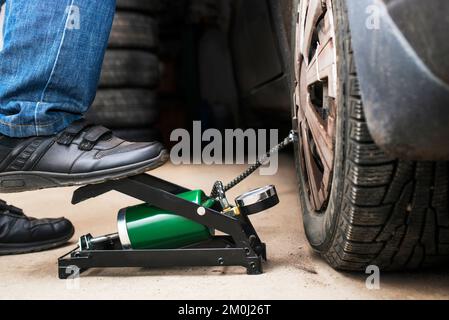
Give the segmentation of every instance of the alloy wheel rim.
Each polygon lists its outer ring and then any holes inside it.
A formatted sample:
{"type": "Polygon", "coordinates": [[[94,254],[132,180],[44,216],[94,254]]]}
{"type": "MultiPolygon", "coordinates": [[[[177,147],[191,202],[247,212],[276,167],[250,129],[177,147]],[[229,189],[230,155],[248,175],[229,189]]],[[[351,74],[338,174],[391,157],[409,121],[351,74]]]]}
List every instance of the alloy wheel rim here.
{"type": "Polygon", "coordinates": [[[337,69],[336,65],[337,57],[335,43],[335,25],[331,0],[304,0],[298,5],[297,14],[295,61],[295,68],[296,84],[294,101],[296,106],[296,115],[295,119],[300,137],[299,142],[299,148],[302,172],[306,185],[306,190],[309,201],[314,211],[321,212],[327,208],[332,182],[335,152],[337,86],[337,69]]]}

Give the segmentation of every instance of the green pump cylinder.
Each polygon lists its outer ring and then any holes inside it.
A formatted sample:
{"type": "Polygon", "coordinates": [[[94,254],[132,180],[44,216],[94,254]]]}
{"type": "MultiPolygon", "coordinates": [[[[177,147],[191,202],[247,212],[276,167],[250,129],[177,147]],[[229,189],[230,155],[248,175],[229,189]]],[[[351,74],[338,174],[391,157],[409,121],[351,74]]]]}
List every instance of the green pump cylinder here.
{"type": "MultiPolygon", "coordinates": [[[[118,230],[123,249],[173,249],[183,247],[207,240],[212,236],[210,228],[183,217],[176,215],[168,211],[152,206],[145,204],[121,209],[118,215],[118,230]]],[[[208,198],[201,189],[176,195],[179,197],[203,206],[208,208],[214,205],[214,200],[208,198]]]]}

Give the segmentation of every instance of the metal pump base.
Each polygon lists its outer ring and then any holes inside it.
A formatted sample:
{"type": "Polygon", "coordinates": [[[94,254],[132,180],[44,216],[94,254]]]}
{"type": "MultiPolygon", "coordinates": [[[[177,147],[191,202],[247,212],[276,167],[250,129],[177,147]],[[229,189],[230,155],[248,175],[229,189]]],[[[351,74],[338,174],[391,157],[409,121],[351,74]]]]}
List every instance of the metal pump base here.
{"type": "Polygon", "coordinates": [[[176,195],[190,190],[146,174],[115,181],[109,181],[101,184],[84,186],[78,189],[73,194],[72,203],[76,204],[114,190],[135,198],[162,209],[187,218],[228,235],[229,236],[214,236],[208,241],[180,249],[123,250],[119,238],[111,238],[99,247],[92,250],[82,250],[78,247],[58,260],[59,275],[60,279],[72,278],[91,268],[143,267],[147,268],[197,266],[241,266],[246,268],[249,275],[263,274],[262,260],[266,260],[266,246],[259,238],[247,215],[243,213],[238,216],[230,216],[210,208],[206,208],[178,197],[176,195]]]}

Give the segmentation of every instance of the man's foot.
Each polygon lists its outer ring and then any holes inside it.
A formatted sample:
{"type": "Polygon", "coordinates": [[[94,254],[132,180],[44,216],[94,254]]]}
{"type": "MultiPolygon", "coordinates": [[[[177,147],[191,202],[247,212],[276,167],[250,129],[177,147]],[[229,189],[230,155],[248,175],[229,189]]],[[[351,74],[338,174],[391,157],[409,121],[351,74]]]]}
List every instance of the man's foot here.
{"type": "Polygon", "coordinates": [[[93,184],[140,174],[160,166],[165,163],[169,155],[159,142],[145,143],[135,143],[127,142],[114,136],[111,131],[103,127],[89,125],[84,121],[80,120],[75,122],[64,131],[56,135],[47,137],[11,138],[4,136],[0,136],[0,193],[27,191],[46,188],[93,184]]]}
{"type": "Polygon", "coordinates": [[[22,210],[13,206],[7,205],[4,201],[0,200],[0,255],[17,254],[27,253],[41,251],[55,248],[64,244],[74,235],[74,228],[70,221],[64,218],[52,219],[36,219],[25,216],[22,210]]]}

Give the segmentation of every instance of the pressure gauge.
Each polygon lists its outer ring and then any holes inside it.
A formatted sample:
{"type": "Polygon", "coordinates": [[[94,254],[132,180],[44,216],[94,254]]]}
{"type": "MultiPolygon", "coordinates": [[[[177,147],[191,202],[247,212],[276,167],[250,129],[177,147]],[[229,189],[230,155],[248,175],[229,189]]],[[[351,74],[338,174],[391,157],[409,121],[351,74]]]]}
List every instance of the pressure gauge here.
{"type": "Polygon", "coordinates": [[[239,209],[240,213],[247,215],[255,214],[273,207],[279,203],[279,199],[274,185],[269,185],[264,187],[252,190],[246,193],[241,195],[235,199],[236,205],[239,209]]]}

